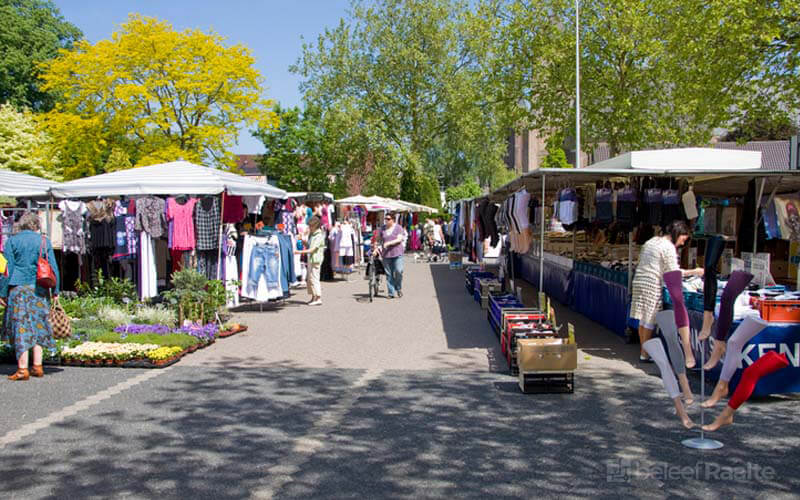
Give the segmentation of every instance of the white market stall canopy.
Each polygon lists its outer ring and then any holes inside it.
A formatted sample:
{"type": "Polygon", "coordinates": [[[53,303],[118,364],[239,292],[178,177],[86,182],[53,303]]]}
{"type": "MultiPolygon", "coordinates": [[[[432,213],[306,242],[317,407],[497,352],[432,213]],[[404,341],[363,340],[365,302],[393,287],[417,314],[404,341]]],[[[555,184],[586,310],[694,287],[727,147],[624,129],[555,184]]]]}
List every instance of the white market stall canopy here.
{"type": "Polygon", "coordinates": [[[621,180],[633,177],[667,177],[688,179],[693,183],[695,192],[702,195],[722,197],[738,196],[746,194],[748,181],[755,179],[763,180],[764,191],[782,193],[800,190],[800,170],[768,170],[760,168],[760,152],[728,150],[711,150],[704,148],[686,148],[632,152],[582,168],[540,169],[529,172],[489,194],[491,201],[499,202],[523,187],[532,192],[540,193],[544,181],[546,191],[551,192],[570,184],[589,183],[617,178],[621,180]],[[700,168],[699,160],[708,161],[705,168],[700,168]],[[687,159],[694,151],[698,156],[693,160],[687,159]],[[662,159],[655,159],[657,155],[662,155],[662,159]]]}
{"type": "Polygon", "coordinates": [[[0,196],[6,196],[16,198],[41,198],[48,197],[51,188],[58,185],[58,183],[39,177],[8,170],[0,169],[0,196]]]}
{"type": "Polygon", "coordinates": [[[287,192],[268,184],[256,182],[246,177],[221,170],[202,166],[183,161],[177,161],[161,164],[108,173],[68,182],[54,186],[51,191],[54,196],[60,198],[87,198],[101,196],[167,195],[186,194],[192,195],[219,194],[225,191],[230,195],[249,196],[264,196],[277,199],[286,199],[287,192]]]}
{"type": "Polygon", "coordinates": [[[436,209],[419,204],[386,198],[378,196],[370,196],[356,195],[346,198],[336,200],[336,204],[349,205],[363,205],[370,209],[375,209],[405,212],[418,212],[437,213],[436,209]]]}
{"type": "Polygon", "coordinates": [[[650,170],[662,170],[669,169],[673,170],[709,172],[716,170],[738,170],[742,169],[751,170],[761,168],[761,151],[747,151],[706,148],[677,148],[675,149],[632,151],[591,165],[585,168],[606,170],[623,169],[650,170]]]}
{"type": "Polygon", "coordinates": [[[333,202],[334,198],[333,194],[325,192],[287,192],[287,198],[292,198],[300,201],[304,201],[319,202],[317,201],[333,202]]]}

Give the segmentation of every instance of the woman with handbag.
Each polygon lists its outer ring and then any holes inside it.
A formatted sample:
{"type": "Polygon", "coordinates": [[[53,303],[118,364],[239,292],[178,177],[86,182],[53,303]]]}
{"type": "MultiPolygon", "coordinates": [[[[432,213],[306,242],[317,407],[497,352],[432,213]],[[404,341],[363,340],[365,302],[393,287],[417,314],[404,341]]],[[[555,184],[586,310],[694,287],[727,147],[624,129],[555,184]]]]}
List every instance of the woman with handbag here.
{"type": "Polygon", "coordinates": [[[30,375],[41,378],[44,374],[42,364],[43,347],[55,347],[50,319],[50,301],[48,297],[50,289],[56,301],[59,293],[59,276],[55,258],[51,244],[45,236],[40,233],[40,220],[34,213],[26,212],[19,221],[19,232],[13,235],[5,244],[4,255],[8,263],[8,278],[0,283],[0,303],[6,307],[2,328],[2,339],[14,346],[18,364],[17,372],[7,378],[11,380],[28,380],[30,375]],[[33,349],[33,366],[30,373],[28,369],[29,351],[33,349]]]}

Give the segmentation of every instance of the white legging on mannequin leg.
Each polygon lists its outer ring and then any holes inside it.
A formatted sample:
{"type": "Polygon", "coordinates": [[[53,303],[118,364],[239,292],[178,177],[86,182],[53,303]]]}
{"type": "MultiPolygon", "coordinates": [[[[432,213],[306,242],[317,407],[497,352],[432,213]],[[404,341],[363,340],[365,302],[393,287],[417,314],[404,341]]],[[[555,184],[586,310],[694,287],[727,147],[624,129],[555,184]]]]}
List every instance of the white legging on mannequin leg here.
{"type": "Polygon", "coordinates": [[[678,375],[685,373],[685,357],[680,344],[679,336],[673,311],[660,311],[656,316],[656,323],[661,331],[662,335],[666,342],[670,360],[675,373],[678,375]]]}
{"type": "Polygon", "coordinates": [[[643,345],[644,349],[656,363],[661,373],[663,384],[671,400],[679,396],[680,392],[677,380],[668,361],[667,356],[660,339],[657,338],[646,341],[643,345]]]}
{"type": "Polygon", "coordinates": [[[727,344],[725,356],[720,376],[721,381],[729,382],[736,371],[739,367],[741,352],[747,342],[769,325],[766,322],[758,318],[746,317],[740,324],[729,338],[727,344]]]}

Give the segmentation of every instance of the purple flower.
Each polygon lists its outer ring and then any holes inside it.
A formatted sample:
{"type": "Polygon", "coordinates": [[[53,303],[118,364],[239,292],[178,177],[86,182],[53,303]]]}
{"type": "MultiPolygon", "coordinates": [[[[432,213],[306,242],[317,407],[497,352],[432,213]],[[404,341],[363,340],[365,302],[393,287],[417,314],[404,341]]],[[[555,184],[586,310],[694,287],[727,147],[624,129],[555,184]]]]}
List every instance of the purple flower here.
{"type": "Polygon", "coordinates": [[[215,337],[218,331],[218,326],[214,323],[210,323],[202,326],[194,324],[182,327],[176,330],[175,333],[188,334],[206,342],[212,341],[215,337]]]}
{"type": "Polygon", "coordinates": [[[113,332],[124,334],[122,335],[135,334],[144,334],[149,333],[162,335],[171,333],[170,329],[167,325],[159,324],[128,324],[124,325],[121,325],[115,328],[113,332]]]}
{"type": "Polygon", "coordinates": [[[206,325],[201,325],[193,324],[176,329],[172,329],[166,325],[160,324],[131,324],[121,325],[115,328],[113,332],[120,333],[123,340],[127,335],[144,334],[153,334],[164,335],[174,333],[190,335],[199,339],[205,342],[212,342],[218,332],[218,326],[214,323],[210,323],[206,325]]]}

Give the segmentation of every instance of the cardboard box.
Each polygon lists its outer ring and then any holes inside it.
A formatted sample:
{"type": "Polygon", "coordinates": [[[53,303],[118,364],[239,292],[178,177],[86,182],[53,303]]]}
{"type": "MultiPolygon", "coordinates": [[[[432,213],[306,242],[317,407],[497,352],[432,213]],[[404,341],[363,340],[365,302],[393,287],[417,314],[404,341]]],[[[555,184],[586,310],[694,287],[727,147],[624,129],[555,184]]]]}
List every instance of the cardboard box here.
{"type": "Polygon", "coordinates": [[[518,339],[517,344],[517,359],[520,372],[559,371],[557,372],[574,371],[577,367],[577,344],[564,344],[564,339],[555,338],[551,339],[518,339]]]}
{"type": "Polygon", "coordinates": [[[789,245],[788,266],[789,264],[789,276],[792,277],[796,276],[800,267],[800,242],[791,241],[789,245]]]}
{"type": "Polygon", "coordinates": [[[731,262],[734,256],[733,249],[729,248],[723,249],[722,255],[720,261],[720,273],[724,276],[731,274],[731,262]]]}
{"type": "Polygon", "coordinates": [[[733,237],[736,236],[738,228],[737,221],[737,209],[734,205],[733,207],[724,207],[721,212],[721,216],[719,229],[719,233],[724,235],[733,237]]]}
{"type": "Polygon", "coordinates": [[[705,207],[703,215],[703,234],[718,234],[718,221],[717,219],[720,211],[719,211],[718,207],[715,207],[705,207]]]}
{"type": "MultiPolygon", "coordinates": [[[[770,271],[771,275],[775,278],[786,279],[791,277],[790,270],[790,263],[787,261],[774,260],[770,262],[770,271]]],[[[795,270],[797,267],[795,264],[795,270]]]]}

